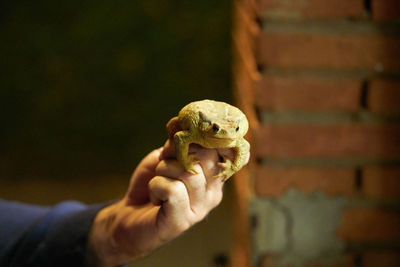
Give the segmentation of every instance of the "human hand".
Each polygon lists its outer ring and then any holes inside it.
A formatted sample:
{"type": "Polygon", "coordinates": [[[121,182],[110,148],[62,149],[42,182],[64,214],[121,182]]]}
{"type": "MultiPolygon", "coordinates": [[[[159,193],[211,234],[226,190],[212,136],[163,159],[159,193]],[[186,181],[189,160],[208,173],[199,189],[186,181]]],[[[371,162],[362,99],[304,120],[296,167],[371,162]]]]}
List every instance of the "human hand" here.
{"type": "Polygon", "coordinates": [[[198,174],[191,174],[185,171],[175,158],[174,145],[168,140],[164,147],[156,150],[147,155],[137,167],[132,176],[129,187],[123,199],[116,203],[105,208],[99,212],[95,219],[89,239],[89,248],[95,256],[99,266],[115,266],[145,255],[176,237],[202,219],[215,207],[219,204],[222,198],[223,177],[217,178],[212,177],[220,172],[219,161],[219,154],[226,156],[234,155],[232,151],[228,149],[218,151],[214,149],[206,149],[192,144],[189,152],[194,153],[199,164],[193,165],[198,174]]]}

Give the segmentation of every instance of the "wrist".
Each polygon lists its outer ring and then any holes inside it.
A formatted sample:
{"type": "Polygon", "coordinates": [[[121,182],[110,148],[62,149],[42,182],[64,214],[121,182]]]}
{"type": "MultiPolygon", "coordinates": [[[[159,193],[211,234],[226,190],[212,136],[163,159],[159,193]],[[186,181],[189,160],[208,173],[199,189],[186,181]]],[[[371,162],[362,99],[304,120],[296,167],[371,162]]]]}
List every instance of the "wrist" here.
{"type": "Polygon", "coordinates": [[[123,263],[127,261],[127,257],[122,256],[115,241],[113,238],[113,229],[121,203],[122,202],[117,202],[100,210],[96,216],[93,222],[91,230],[89,234],[88,241],[88,251],[89,257],[95,266],[107,267],[111,267],[116,266],[123,263]]]}

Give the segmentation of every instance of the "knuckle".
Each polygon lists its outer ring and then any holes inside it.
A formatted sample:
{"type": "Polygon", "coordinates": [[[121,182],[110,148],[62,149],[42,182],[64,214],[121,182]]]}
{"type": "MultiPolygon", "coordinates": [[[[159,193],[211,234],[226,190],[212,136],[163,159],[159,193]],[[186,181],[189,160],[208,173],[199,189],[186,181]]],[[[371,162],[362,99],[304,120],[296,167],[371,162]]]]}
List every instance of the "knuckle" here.
{"type": "Polygon", "coordinates": [[[160,184],[160,177],[158,176],[156,176],[150,180],[148,184],[149,188],[152,189],[156,187],[160,184]]]}
{"type": "Polygon", "coordinates": [[[166,166],[165,160],[162,160],[157,164],[156,168],[155,172],[157,173],[155,174],[161,173],[165,168],[165,164],[166,166]]]}
{"type": "Polygon", "coordinates": [[[173,181],[175,182],[171,183],[169,190],[170,195],[174,197],[174,196],[176,197],[180,196],[185,193],[186,193],[186,188],[183,182],[179,181],[173,181]]]}

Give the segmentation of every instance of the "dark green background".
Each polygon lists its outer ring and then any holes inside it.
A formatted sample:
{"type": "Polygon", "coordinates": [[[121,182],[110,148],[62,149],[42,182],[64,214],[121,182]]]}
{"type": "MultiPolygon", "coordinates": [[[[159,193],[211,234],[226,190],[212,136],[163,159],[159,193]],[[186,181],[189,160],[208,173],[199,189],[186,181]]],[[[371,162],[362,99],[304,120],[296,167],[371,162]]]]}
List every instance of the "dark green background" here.
{"type": "Polygon", "coordinates": [[[230,101],[230,39],[231,5],[229,0],[177,1],[149,0],[141,1],[108,0],[104,1],[66,1],[42,0],[38,1],[12,1],[0,4],[0,107],[0,165],[2,176],[13,178],[20,177],[77,177],[109,173],[129,173],[143,156],[153,149],[163,144],[166,139],[165,124],[184,105],[192,101],[206,98],[230,101]]]}

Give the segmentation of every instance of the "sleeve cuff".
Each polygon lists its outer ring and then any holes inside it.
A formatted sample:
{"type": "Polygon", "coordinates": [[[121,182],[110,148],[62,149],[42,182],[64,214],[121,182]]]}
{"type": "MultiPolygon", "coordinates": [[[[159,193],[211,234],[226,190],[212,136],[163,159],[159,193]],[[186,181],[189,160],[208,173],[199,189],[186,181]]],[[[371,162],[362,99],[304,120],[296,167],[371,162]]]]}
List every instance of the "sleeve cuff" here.
{"type": "Polygon", "coordinates": [[[92,223],[98,212],[109,204],[99,204],[87,206],[81,203],[72,201],[68,202],[64,202],[56,206],[47,214],[29,231],[15,255],[14,263],[9,266],[77,266],[93,266],[90,261],[87,254],[87,243],[88,237],[92,223]]]}

